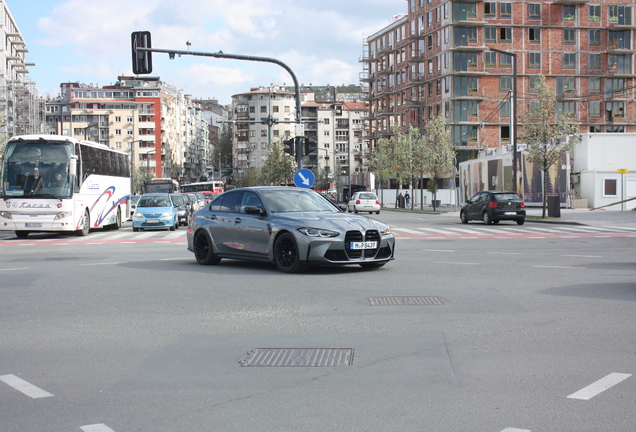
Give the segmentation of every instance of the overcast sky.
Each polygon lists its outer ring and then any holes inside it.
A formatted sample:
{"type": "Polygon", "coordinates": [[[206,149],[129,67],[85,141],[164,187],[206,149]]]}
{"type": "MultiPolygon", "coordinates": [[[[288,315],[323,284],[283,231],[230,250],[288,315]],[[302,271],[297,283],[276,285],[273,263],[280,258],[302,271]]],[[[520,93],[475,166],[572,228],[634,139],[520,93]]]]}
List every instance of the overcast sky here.
{"type": "MultiPolygon", "coordinates": [[[[191,42],[191,51],[225,53],[271,57],[282,61],[292,69],[300,84],[327,85],[358,84],[363,40],[387,26],[394,15],[407,13],[407,0],[97,0],[5,0],[25,39],[28,50],[26,61],[36,63],[36,67],[29,67],[31,80],[35,82],[42,96],[57,97],[61,82],[79,82],[101,86],[113,84],[121,74],[132,74],[130,36],[133,31],[150,30],[153,48],[187,50],[186,41],[191,42]]],[[[232,95],[245,92],[260,85],[294,85],[290,75],[277,64],[188,56],[169,60],[168,55],[154,53],[152,75],[198,98],[215,98],[224,104],[230,103],[232,95]]]]}

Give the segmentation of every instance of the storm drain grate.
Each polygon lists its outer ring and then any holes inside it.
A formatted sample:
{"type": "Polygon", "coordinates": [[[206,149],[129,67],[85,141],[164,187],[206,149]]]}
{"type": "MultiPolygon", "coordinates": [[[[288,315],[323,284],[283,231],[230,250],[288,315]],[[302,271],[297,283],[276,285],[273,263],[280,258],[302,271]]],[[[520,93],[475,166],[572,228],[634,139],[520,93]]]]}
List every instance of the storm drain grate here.
{"type": "Polygon", "coordinates": [[[289,348],[285,349],[271,348],[259,348],[248,352],[248,356],[245,360],[240,362],[242,366],[249,367],[328,367],[351,366],[353,361],[353,349],[331,348],[289,348]]]}
{"type": "Polygon", "coordinates": [[[44,261],[66,261],[77,260],[81,260],[84,258],[80,257],[55,257],[51,258],[45,258],[44,261]]]}
{"type": "Polygon", "coordinates": [[[444,301],[440,297],[434,296],[390,296],[386,297],[369,297],[368,299],[371,306],[379,306],[402,305],[444,305],[444,301]]]}

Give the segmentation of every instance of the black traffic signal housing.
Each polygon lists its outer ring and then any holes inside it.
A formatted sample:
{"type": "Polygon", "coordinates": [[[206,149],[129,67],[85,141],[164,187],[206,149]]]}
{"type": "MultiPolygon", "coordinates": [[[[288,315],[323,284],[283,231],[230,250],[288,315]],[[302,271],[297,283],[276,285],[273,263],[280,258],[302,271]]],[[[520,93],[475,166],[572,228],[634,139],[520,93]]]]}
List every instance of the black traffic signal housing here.
{"type": "Polygon", "coordinates": [[[140,31],[131,33],[132,63],[133,74],[137,75],[144,74],[150,74],[152,71],[152,56],[150,51],[141,51],[136,48],[151,48],[151,33],[148,31],[140,31]]]}
{"type": "Polygon", "coordinates": [[[304,155],[308,155],[316,151],[317,151],[317,145],[316,140],[312,139],[305,138],[304,141],[304,155]]]}
{"type": "Polygon", "coordinates": [[[283,141],[284,147],[284,152],[289,154],[292,156],[296,155],[295,154],[295,139],[293,138],[289,138],[291,139],[285,140],[283,141]]]}

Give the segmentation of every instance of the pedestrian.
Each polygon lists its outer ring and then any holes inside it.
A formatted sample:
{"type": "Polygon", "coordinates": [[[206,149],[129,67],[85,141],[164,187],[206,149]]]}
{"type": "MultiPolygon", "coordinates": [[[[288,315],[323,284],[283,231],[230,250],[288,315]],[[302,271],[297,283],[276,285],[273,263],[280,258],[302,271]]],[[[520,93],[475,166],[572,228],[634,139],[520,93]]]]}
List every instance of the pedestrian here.
{"type": "Polygon", "coordinates": [[[406,207],[409,208],[410,206],[410,202],[411,198],[409,193],[410,192],[406,191],[404,196],[406,203],[406,207]]]}

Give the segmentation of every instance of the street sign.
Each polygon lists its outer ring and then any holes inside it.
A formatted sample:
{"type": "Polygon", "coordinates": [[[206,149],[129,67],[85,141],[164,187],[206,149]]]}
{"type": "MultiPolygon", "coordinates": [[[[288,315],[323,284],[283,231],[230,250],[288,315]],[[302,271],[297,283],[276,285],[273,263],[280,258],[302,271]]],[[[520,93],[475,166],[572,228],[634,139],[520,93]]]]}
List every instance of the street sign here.
{"type": "Polygon", "coordinates": [[[310,188],[314,183],[315,178],[313,173],[307,169],[300,169],[295,173],[294,178],[294,183],[297,187],[306,188],[310,188]]]}
{"type": "Polygon", "coordinates": [[[618,168],[617,173],[622,174],[628,174],[629,172],[629,170],[627,169],[619,169],[618,168]]]}

